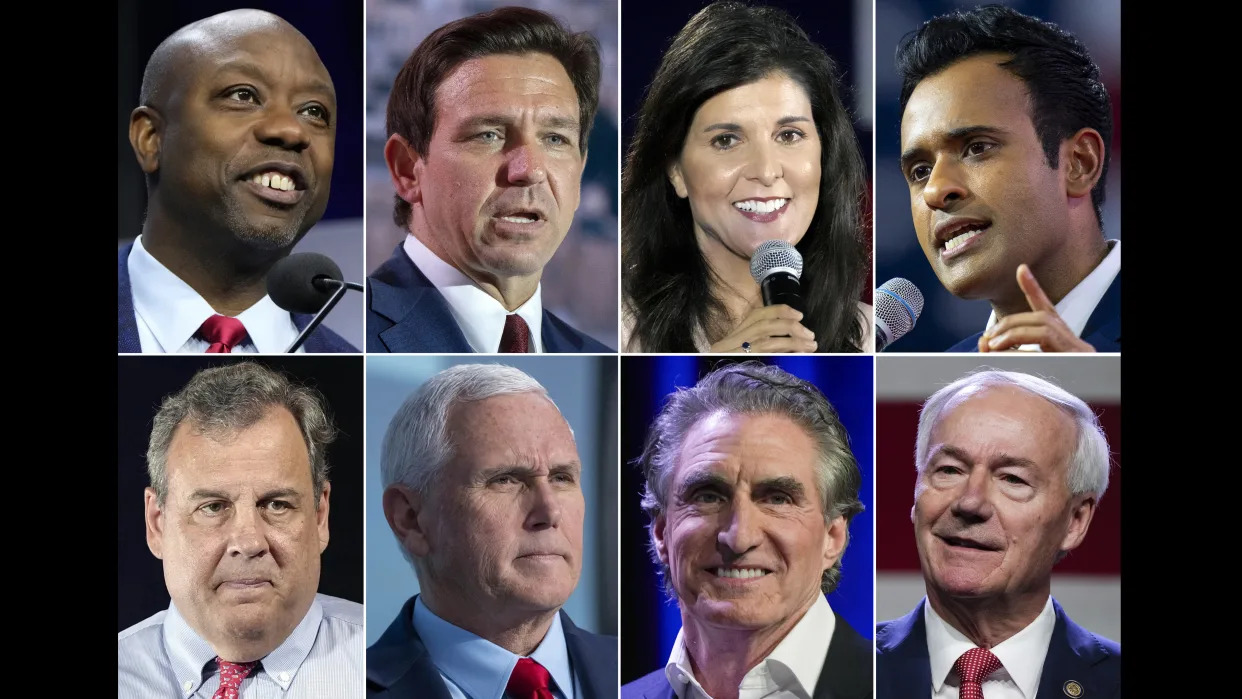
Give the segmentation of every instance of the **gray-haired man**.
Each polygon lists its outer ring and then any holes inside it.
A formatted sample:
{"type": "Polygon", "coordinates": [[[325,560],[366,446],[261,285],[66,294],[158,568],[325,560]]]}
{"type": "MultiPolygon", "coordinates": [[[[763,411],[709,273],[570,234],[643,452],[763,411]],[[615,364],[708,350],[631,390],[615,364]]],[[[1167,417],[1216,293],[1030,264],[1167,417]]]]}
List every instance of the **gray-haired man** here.
{"type": "Polygon", "coordinates": [[[183,389],[165,399],[155,417],[147,454],[151,486],[145,490],[146,539],[151,552],[162,560],[171,606],[118,635],[119,697],[235,697],[239,696],[356,697],[362,684],[363,606],[318,593],[321,553],[328,544],[329,484],[326,448],[337,434],[320,395],[255,362],[241,362],[199,371],[183,389]]]}
{"type": "Polygon", "coordinates": [[[691,388],[675,392],[651,426],[640,461],[647,482],[642,505],[651,517],[652,550],[663,569],[665,584],[681,609],[682,626],[666,666],[622,687],[625,699],[734,699],[741,696],[853,699],[871,696],[871,646],[830,607],[824,595],[836,587],[851,518],[864,508],[858,498],[861,474],[836,411],[814,385],[773,366],[750,362],[719,367],[691,388]]]}
{"type": "Polygon", "coordinates": [[[579,629],[561,609],[578,583],[582,559],[584,499],[580,484],[582,467],[571,427],[539,383],[516,368],[500,365],[458,365],[433,376],[405,401],[388,426],[381,452],[384,514],[399,544],[412,563],[422,592],[409,600],[381,638],[368,649],[367,696],[449,698],[509,695],[586,699],[616,696],[617,641],[579,629]]]}

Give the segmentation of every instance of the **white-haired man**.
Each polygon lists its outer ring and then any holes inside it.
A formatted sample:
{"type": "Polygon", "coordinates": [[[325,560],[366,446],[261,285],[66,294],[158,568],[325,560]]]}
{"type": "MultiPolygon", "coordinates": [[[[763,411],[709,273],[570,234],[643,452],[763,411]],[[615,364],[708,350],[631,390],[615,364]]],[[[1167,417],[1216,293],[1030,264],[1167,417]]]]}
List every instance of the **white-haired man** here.
{"type": "Polygon", "coordinates": [[[1083,401],[1050,382],[1023,373],[988,370],[969,374],[933,394],[920,411],[916,452],[917,479],[912,517],[927,596],[909,615],[877,625],[877,697],[997,698],[1120,696],[1120,645],[1074,624],[1050,594],[1053,565],[1082,542],[1108,482],[1109,447],[1095,414],[1083,401]]]}
{"type": "Polygon", "coordinates": [[[582,560],[584,499],[580,484],[582,467],[571,428],[538,381],[508,365],[470,365],[453,366],[432,377],[405,401],[388,426],[381,450],[384,514],[399,544],[413,565],[421,589],[368,652],[367,696],[453,699],[501,696],[546,699],[590,699],[616,696],[617,640],[578,629],[561,609],[578,583],[582,560]]]}

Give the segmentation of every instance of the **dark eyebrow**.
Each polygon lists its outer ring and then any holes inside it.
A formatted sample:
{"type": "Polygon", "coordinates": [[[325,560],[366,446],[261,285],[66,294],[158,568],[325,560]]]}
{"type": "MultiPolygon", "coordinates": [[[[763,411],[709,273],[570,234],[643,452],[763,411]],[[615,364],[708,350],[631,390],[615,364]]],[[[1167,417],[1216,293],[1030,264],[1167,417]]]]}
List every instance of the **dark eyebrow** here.
{"type": "Polygon", "coordinates": [[[773,491],[779,491],[787,493],[796,500],[802,500],[805,496],[806,490],[800,481],[790,476],[782,476],[761,480],[751,491],[761,497],[773,491]]]}
{"type": "Polygon", "coordinates": [[[712,488],[727,492],[731,489],[729,482],[723,477],[718,474],[700,470],[688,475],[680,485],[677,492],[683,495],[702,488],[712,488]]]}
{"type": "MultiPolygon", "coordinates": [[[[232,60],[219,65],[215,74],[219,75],[231,71],[244,75],[261,82],[267,82],[269,78],[262,70],[252,62],[243,60],[232,60]]],[[[313,77],[298,87],[298,91],[305,91],[319,93],[328,97],[334,103],[336,99],[335,91],[332,84],[317,77],[313,77]]]]}
{"type": "MultiPolygon", "coordinates": [[[[738,131],[742,130],[742,126],[738,124],[729,122],[722,122],[709,125],[703,129],[704,133],[717,130],[732,131],[738,131]]],[[[794,123],[803,122],[813,122],[810,118],[803,116],[794,116],[793,115],[783,117],[776,122],[777,126],[782,126],[794,123]]]]}
{"type": "Polygon", "coordinates": [[[230,496],[222,491],[205,489],[197,489],[188,496],[188,500],[214,499],[231,500],[230,496]]]}
{"type": "MultiPolygon", "coordinates": [[[[469,129],[484,126],[508,126],[514,122],[514,116],[494,113],[473,116],[461,122],[460,128],[469,129]]],[[[558,115],[547,115],[537,119],[537,123],[541,126],[554,128],[575,129],[579,127],[579,119],[558,115]]]]}
{"type": "MultiPolygon", "coordinates": [[[[1010,131],[999,127],[984,125],[972,125],[953,129],[943,134],[942,141],[949,142],[957,142],[978,135],[987,135],[999,137],[1010,136],[1010,131]]],[[[906,150],[899,156],[903,171],[910,161],[922,155],[927,149],[918,146],[906,150]]]]}
{"type": "Polygon", "coordinates": [[[301,496],[298,490],[291,488],[281,488],[263,493],[260,497],[258,501],[266,501],[278,499],[297,499],[301,496]]]}
{"type": "MultiPolygon", "coordinates": [[[[283,498],[297,499],[300,495],[299,491],[293,488],[280,488],[265,492],[259,497],[259,501],[264,501],[283,498]]],[[[189,500],[211,499],[232,500],[232,497],[223,491],[207,489],[197,489],[189,495],[189,500]]]]}

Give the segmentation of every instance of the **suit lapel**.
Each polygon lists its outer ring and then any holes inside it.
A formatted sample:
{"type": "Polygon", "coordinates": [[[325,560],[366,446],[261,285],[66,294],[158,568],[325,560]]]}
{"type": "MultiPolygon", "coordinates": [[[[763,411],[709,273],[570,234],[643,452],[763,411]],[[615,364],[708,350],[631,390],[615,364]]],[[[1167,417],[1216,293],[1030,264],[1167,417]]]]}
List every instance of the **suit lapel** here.
{"type": "Polygon", "coordinates": [[[393,326],[379,333],[379,337],[389,352],[473,352],[443,297],[404,253],[402,246],[398,245],[392,256],[371,278],[371,310],[389,320],[393,326]]]}
{"type": "Polygon", "coordinates": [[[542,331],[543,348],[545,353],[565,353],[581,351],[582,344],[578,339],[571,336],[564,331],[559,320],[545,309],[543,312],[542,331]]]}
{"type": "Polygon", "coordinates": [[[1082,334],[1083,339],[1100,351],[1119,352],[1121,340],[1121,273],[1119,272],[1090,316],[1082,334]]]}
{"type": "Polygon", "coordinates": [[[400,613],[377,642],[367,650],[367,682],[382,688],[376,695],[381,696],[435,699],[451,699],[451,695],[412,623],[412,615],[415,598],[411,598],[402,608],[400,613]]]}
{"type": "Polygon", "coordinates": [[[584,634],[571,620],[563,610],[559,612],[568,652],[573,670],[581,682],[584,697],[595,698],[616,696],[616,677],[606,676],[599,662],[594,662],[584,634]]]}
{"type": "Polygon", "coordinates": [[[141,345],[136,326],[136,318],[133,303],[127,260],[133,246],[132,242],[120,249],[118,256],[118,353],[141,353],[141,345]]]}
{"type": "Polygon", "coordinates": [[[1075,696],[1065,691],[1070,682],[1079,684],[1080,695],[1085,698],[1110,696],[1113,688],[1099,685],[1096,681],[1096,673],[1091,669],[1094,665],[1108,658],[1108,654],[1096,641],[1093,635],[1070,620],[1054,598],[1053,603],[1056,621],[1041,675],[1037,697],[1052,697],[1075,696]]]}
{"type": "Polygon", "coordinates": [[[859,699],[873,696],[871,667],[874,655],[872,645],[852,628],[841,615],[834,612],[835,628],[819,678],[814,689],[813,699],[859,699]]]}
{"type": "Polygon", "coordinates": [[[924,599],[908,615],[887,623],[876,635],[876,678],[877,682],[876,695],[878,699],[931,696],[931,674],[923,612],[924,599]]]}

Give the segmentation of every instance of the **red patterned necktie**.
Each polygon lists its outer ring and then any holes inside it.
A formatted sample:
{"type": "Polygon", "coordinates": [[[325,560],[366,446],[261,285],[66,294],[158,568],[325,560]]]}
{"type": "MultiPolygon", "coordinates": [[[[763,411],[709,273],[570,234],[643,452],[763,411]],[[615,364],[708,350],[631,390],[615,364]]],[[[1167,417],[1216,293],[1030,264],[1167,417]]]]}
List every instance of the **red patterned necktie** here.
{"type": "Polygon", "coordinates": [[[550,690],[550,675],[546,668],[530,658],[523,657],[519,659],[517,664],[513,671],[507,684],[506,691],[512,699],[553,699],[553,695],[550,690]]]}
{"type": "Polygon", "coordinates": [[[499,349],[500,353],[527,353],[529,349],[530,330],[527,324],[519,314],[508,314],[506,318],[499,349]]]}
{"type": "Polygon", "coordinates": [[[239,688],[243,680],[256,665],[258,661],[245,663],[232,663],[217,657],[217,663],[221,680],[219,687],[211,699],[239,699],[239,688]]]}
{"type": "Polygon", "coordinates": [[[953,667],[960,679],[959,692],[959,699],[984,699],[982,688],[982,681],[1002,667],[1001,661],[989,650],[977,647],[965,652],[958,658],[953,667]]]}
{"type": "Polygon", "coordinates": [[[216,314],[210,317],[200,326],[199,334],[211,343],[205,352],[210,353],[229,353],[247,337],[247,332],[243,324],[235,318],[216,314]]]}

